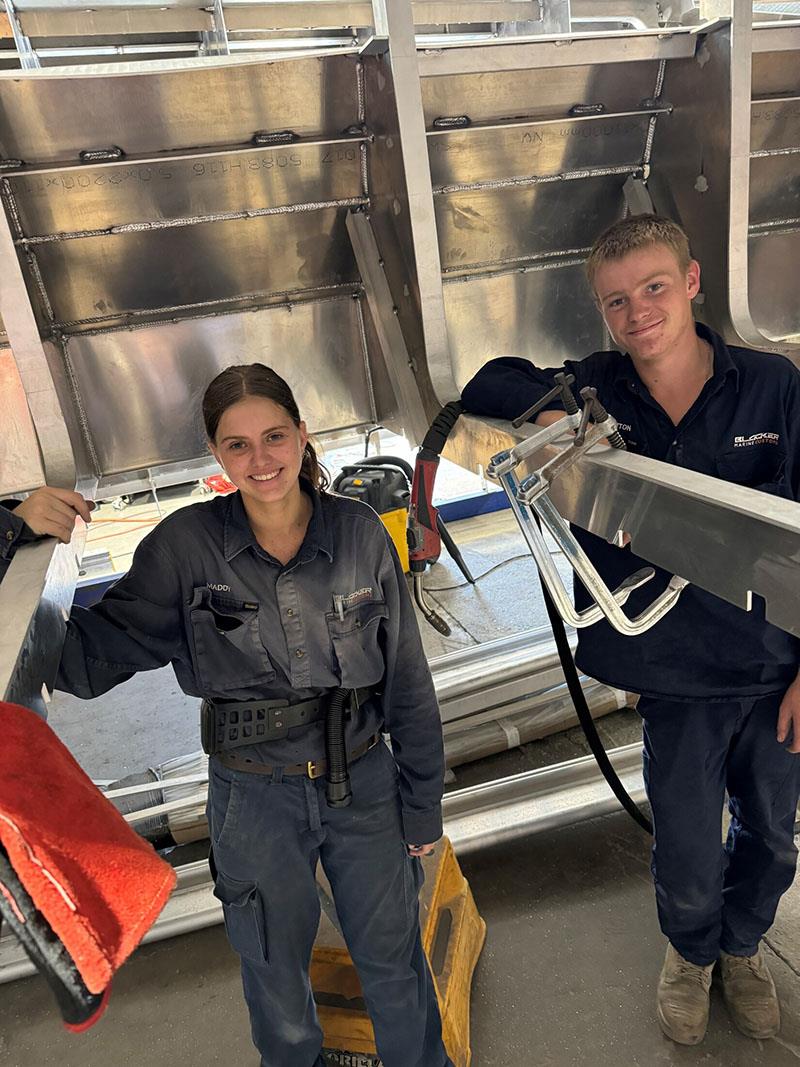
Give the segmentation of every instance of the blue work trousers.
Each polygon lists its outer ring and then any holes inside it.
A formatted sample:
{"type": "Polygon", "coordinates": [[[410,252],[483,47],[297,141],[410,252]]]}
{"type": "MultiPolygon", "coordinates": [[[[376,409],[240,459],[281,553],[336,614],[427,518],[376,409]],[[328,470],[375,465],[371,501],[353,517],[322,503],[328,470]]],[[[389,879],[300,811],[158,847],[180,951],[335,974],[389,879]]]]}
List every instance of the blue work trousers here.
{"type": "Polygon", "coordinates": [[[638,709],[644,721],[644,779],[655,825],[652,867],[661,929],[678,952],[693,964],[706,965],[718,959],[721,950],[739,956],[752,955],[774,919],[779,900],[793,881],[797,859],[793,830],[800,791],[800,757],[776,741],[777,716],[782,694],[727,702],[689,704],[641,697],[638,709]],[[726,842],[722,845],[721,821],[726,789],[731,819],[726,842]]]}
{"type": "Polygon", "coordinates": [[[418,896],[423,879],[420,860],[409,857],[403,840],[396,764],[386,746],[381,742],[350,766],[353,800],[347,808],[330,808],[325,801],[325,780],[274,772],[271,776],[232,771],[211,760],[208,812],[216,874],[216,895],[222,900],[228,940],[240,957],[245,997],[250,1015],[253,1039],[264,1067],[323,1067],[322,1035],[307,974],[321,911],[314,873],[319,859],[330,883],[341,928],[358,973],[383,1067],[452,1067],[442,1043],[440,1017],[433,984],[420,939],[418,896]]]}

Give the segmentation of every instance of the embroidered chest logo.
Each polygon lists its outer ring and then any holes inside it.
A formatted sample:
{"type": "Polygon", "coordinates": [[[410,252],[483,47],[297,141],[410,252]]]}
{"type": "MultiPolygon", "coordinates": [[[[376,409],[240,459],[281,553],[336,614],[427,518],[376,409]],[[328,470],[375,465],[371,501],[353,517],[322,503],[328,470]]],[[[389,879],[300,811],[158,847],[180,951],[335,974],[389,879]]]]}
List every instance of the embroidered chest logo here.
{"type": "Polygon", "coordinates": [[[618,425],[619,430],[630,432],[632,428],[631,425],[619,422],[618,425]]]}
{"type": "Polygon", "coordinates": [[[360,602],[371,600],[373,593],[372,587],[364,587],[347,595],[333,594],[333,604],[334,610],[342,621],[344,620],[344,612],[360,602]]]}
{"type": "Polygon", "coordinates": [[[207,582],[207,588],[212,591],[217,592],[231,592],[231,587],[227,584],[207,582]]]}
{"type": "Polygon", "coordinates": [[[734,447],[745,447],[764,444],[778,445],[780,439],[779,434],[772,432],[760,432],[748,436],[738,435],[734,437],[734,447]]]}
{"type": "Polygon", "coordinates": [[[364,587],[342,597],[343,606],[347,608],[372,598],[373,592],[372,587],[364,587]]]}

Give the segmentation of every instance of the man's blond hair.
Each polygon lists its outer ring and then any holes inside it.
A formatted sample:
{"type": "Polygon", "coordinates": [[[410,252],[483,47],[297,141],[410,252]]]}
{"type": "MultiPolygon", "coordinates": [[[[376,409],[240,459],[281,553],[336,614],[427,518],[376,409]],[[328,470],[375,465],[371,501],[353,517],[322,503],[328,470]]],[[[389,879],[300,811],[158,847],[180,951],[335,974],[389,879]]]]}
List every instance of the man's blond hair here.
{"type": "Polygon", "coordinates": [[[674,253],[682,271],[687,271],[692,259],[688,238],[684,231],[670,219],[653,214],[645,214],[626,218],[614,224],[601,234],[594,243],[587,261],[586,268],[588,279],[593,292],[595,292],[595,277],[600,266],[609,261],[618,260],[630,253],[652,245],[664,245],[674,253]]]}

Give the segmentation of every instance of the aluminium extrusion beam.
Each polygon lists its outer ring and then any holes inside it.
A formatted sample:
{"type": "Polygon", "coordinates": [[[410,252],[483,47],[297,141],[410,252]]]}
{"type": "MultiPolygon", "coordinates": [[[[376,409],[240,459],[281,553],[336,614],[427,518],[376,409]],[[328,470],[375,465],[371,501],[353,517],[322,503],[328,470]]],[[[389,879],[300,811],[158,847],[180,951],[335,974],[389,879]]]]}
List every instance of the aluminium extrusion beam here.
{"type": "MultiPolygon", "coordinates": [[[[800,637],[800,504],[656,460],[601,445],[582,457],[550,485],[549,495],[564,518],[613,543],[621,531],[630,535],[633,553],[743,609],[750,609],[753,593],[765,597],[767,621],[800,637]]],[[[529,424],[517,430],[508,422],[462,415],[443,453],[469,470],[536,431],[529,424]]],[[[555,454],[553,445],[526,459],[528,470],[534,470],[555,454]]]]}
{"type": "Polygon", "coordinates": [[[0,586],[0,699],[28,707],[45,717],[65,638],[66,621],[73,598],[86,532],[85,524],[78,518],[71,542],[65,546],[50,538],[20,548],[16,553],[0,586]]]}
{"type": "MultiPolygon", "coordinates": [[[[600,773],[593,757],[588,756],[447,794],[443,801],[444,829],[459,855],[502,841],[522,838],[534,833],[568,825],[617,810],[618,802],[600,773]]],[[[145,943],[158,941],[222,922],[222,904],[215,898],[207,862],[200,861],[177,868],[178,884],[159,917],[144,939],[145,943]]],[[[631,796],[638,802],[645,798],[641,770],[641,745],[634,744],[609,751],[610,759],[631,796]]],[[[12,934],[0,936],[0,984],[36,973],[34,967],[12,934]]]]}
{"type": "Polygon", "coordinates": [[[420,304],[427,370],[438,401],[443,404],[459,397],[459,392],[454,381],[443,294],[441,261],[434,207],[417,47],[411,6],[408,0],[373,0],[375,34],[385,32],[391,42],[388,58],[393,77],[400,142],[420,304]]]}
{"type": "Polygon", "coordinates": [[[404,414],[406,435],[411,439],[422,441],[430,423],[425,415],[421,397],[390,290],[369,218],[363,211],[352,211],[347,214],[346,226],[364,288],[369,308],[392,388],[401,410],[404,414]]]}
{"type": "Polygon", "coordinates": [[[700,27],[658,30],[601,32],[594,34],[533,36],[526,38],[514,37],[502,38],[492,42],[461,42],[424,49],[419,55],[419,74],[421,78],[448,75],[491,73],[510,70],[547,69],[569,66],[591,66],[607,62],[615,63],[692,57],[695,53],[698,30],[708,30],[710,24],[700,27]]]}

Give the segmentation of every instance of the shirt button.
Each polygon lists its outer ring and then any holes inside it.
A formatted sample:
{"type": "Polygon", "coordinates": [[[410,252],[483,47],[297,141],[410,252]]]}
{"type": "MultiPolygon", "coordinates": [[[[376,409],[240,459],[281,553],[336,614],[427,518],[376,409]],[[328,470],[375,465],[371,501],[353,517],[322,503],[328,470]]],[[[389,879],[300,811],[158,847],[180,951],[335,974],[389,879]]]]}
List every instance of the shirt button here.
{"type": "Polygon", "coordinates": [[[295,652],[295,656],[298,658],[302,658],[305,654],[305,650],[303,649],[297,649],[295,652]]]}
{"type": "Polygon", "coordinates": [[[295,612],[294,609],[290,608],[286,610],[286,615],[290,617],[294,616],[295,612]]]}
{"type": "Polygon", "coordinates": [[[14,539],[14,532],[10,530],[9,529],[6,533],[6,540],[11,541],[14,539]]]}

